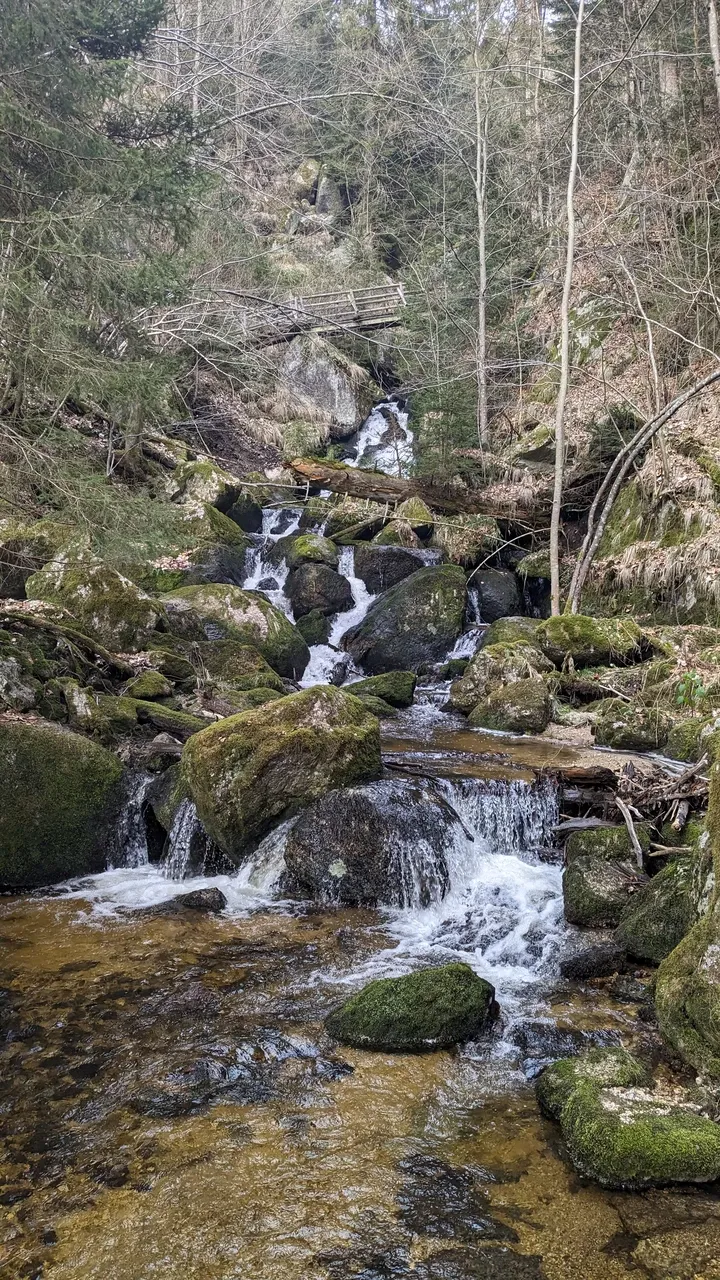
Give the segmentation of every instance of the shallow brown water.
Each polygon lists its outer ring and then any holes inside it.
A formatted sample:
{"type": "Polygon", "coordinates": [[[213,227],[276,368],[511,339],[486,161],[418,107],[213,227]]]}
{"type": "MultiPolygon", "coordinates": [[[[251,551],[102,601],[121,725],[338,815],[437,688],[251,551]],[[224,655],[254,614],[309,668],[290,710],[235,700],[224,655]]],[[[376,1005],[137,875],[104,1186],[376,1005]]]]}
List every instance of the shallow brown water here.
{"type": "MultiPolygon", "coordinates": [[[[531,1088],[480,1047],[423,1056],[387,1056],[340,1049],[323,1035],[322,1018],[344,992],[339,980],[389,941],[371,912],[288,914],[266,911],[240,920],[149,916],[97,922],[78,902],[60,899],[8,900],[1,909],[4,1003],[0,1263],[2,1278],[41,1276],[72,1280],[382,1280],[413,1275],[418,1280],[579,1280],[719,1276],[720,1202],[709,1192],[612,1195],[577,1180],[562,1155],[556,1130],[539,1116],[531,1088]],[[315,980],[322,970],[333,972],[335,984],[315,980]]],[[[618,1028],[629,1041],[648,1032],[636,1005],[618,1003],[601,989],[558,993],[551,1010],[560,1030],[618,1028]]]]}

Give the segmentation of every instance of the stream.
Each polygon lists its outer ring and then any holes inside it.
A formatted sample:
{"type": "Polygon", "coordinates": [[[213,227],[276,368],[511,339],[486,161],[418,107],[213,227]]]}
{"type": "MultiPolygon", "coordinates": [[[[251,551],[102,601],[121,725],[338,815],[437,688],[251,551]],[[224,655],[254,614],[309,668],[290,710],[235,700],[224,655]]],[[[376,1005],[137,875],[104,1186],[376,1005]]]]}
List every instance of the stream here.
{"type": "MultiPolygon", "coordinates": [[[[431,679],[417,690],[415,705],[381,725],[388,800],[412,803],[413,787],[438,789],[456,817],[445,854],[449,882],[421,902],[418,876],[433,884],[435,851],[416,840],[397,850],[402,904],[385,910],[330,909],[281,899],[279,888],[288,823],[270,834],[239,873],[187,875],[203,835],[189,801],[178,812],[163,863],[149,863],[142,818],[145,776],[135,778],[109,872],[0,904],[5,1075],[0,1191],[0,1276],[78,1280],[495,1280],[597,1280],[668,1276],[657,1241],[669,1222],[691,1220],[694,1192],[609,1193],[578,1178],[563,1155],[557,1131],[538,1112],[531,1083],[547,1062],[592,1044],[638,1043],[650,1036],[637,983],[606,980],[580,986],[559,979],[559,959],[577,945],[577,934],[563,921],[560,858],[552,843],[559,808],[554,783],[536,780],[535,768],[570,749],[476,730],[441,709],[448,687],[431,679]],[[324,1017],[366,980],[461,959],[495,985],[501,1016],[483,1041],[428,1055],[386,1055],[338,1047],[323,1031],[324,1017]],[[228,902],[222,915],[172,914],[173,896],[210,885],[220,887],[228,902]]],[[[300,525],[300,508],[265,510],[263,531],[249,557],[247,582],[292,616],[284,590],[287,566],[272,555],[273,544],[300,525]]],[[[352,548],[345,548],[339,565],[351,588],[354,606],[334,619],[328,644],[313,647],[303,686],[336,679],[341,635],[363,617],[373,597],[354,573],[352,548]]],[[[376,409],[358,435],[356,460],[402,470],[413,449],[405,413],[393,406],[399,428],[387,442],[387,419],[376,409]]],[[[473,653],[482,630],[474,613],[453,654],[473,653]]],[[[344,667],[346,687],[362,673],[344,667]]]]}

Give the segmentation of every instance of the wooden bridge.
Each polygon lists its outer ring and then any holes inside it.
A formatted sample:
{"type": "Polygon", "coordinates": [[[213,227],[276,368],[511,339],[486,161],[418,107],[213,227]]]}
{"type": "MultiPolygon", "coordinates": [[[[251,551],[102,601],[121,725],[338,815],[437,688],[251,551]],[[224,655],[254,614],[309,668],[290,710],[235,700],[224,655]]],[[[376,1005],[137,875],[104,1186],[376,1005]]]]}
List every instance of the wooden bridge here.
{"type": "Polygon", "coordinates": [[[190,342],[196,347],[210,341],[213,345],[236,351],[245,347],[263,347],[286,342],[303,333],[335,334],[345,332],[365,332],[398,325],[407,300],[401,283],[392,283],[364,288],[320,293],[282,300],[269,299],[232,289],[219,289],[206,299],[195,299],[172,308],[144,312],[138,319],[148,336],[164,348],[190,342]]]}

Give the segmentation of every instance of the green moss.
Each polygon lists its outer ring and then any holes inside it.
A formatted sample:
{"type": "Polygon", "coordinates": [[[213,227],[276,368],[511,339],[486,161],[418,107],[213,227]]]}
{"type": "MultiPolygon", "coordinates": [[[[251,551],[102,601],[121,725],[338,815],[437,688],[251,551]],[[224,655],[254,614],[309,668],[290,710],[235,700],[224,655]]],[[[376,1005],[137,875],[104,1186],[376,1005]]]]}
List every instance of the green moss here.
{"type": "Polygon", "coordinates": [[[515,566],[515,572],[521,577],[527,579],[550,579],[550,557],[549,550],[539,550],[523,557],[515,566]]]}
{"type": "Polygon", "coordinates": [[[355,661],[370,675],[393,670],[415,671],[425,664],[442,661],[461,631],[466,599],[466,580],[463,571],[455,564],[421,569],[400,581],[375,600],[362,622],[348,633],[342,642],[355,661]]]}
{"type": "Polygon", "coordinates": [[[720,742],[720,717],[714,715],[709,717],[689,717],[676,723],[670,731],[666,745],[667,755],[676,760],[687,762],[696,762],[706,752],[715,753],[720,742]]]}
{"type": "Polygon", "coordinates": [[[369,693],[360,693],[355,695],[367,710],[379,719],[391,717],[397,715],[397,709],[382,699],[369,693]]]}
{"type": "Polygon", "coordinates": [[[672,726],[672,720],[657,706],[647,707],[617,699],[611,699],[604,703],[596,721],[596,745],[631,751],[655,751],[666,746],[672,726]]]}
{"type": "Polygon", "coordinates": [[[172,685],[160,671],[152,669],[144,669],[127,684],[125,692],[128,697],[146,700],[171,697],[173,690],[172,685]]]}
{"type": "Polygon", "coordinates": [[[676,1183],[713,1181],[720,1177],[720,1126],[698,1114],[696,1110],[675,1104],[673,1100],[641,1090],[599,1089],[589,1082],[579,1082],[561,1112],[561,1127],[571,1160],[579,1171],[608,1187],[632,1189],[676,1183]]]}
{"type": "Polygon", "coordinates": [[[428,537],[432,534],[435,516],[427,505],[421,498],[415,496],[407,499],[396,508],[394,514],[394,520],[399,523],[405,523],[422,538],[428,537]]]}
{"type": "Polygon", "coordinates": [[[286,691],[282,679],[272,668],[259,651],[251,645],[230,639],[210,642],[196,647],[196,661],[200,670],[222,689],[242,691],[258,688],[271,688],[283,695],[286,691]]]}
{"type": "Polygon", "coordinates": [[[648,1072],[628,1051],[621,1047],[596,1048],[577,1057],[558,1060],[542,1072],[535,1085],[537,1099],[543,1113],[554,1120],[558,1120],[563,1109],[577,1085],[582,1082],[590,1084],[596,1088],[646,1086],[649,1082],[648,1072]]]}
{"type": "Polygon", "coordinates": [[[645,963],[658,964],[670,954],[696,922],[697,912],[695,903],[694,860],[688,856],[676,856],[670,863],[653,877],[631,900],[621,917],[615,936],[631,958],[645,963]]]}
{"type": "Polygon", "coordinates": [[[151,659],[160,673],[169,680],[184,687],[194,687],[196,682],[196,674],[195,669],[191,661],[183,655],[170,649],[148,649],[148,655],[151,659]]]}
{"type": "Polygon", "coordinates": [[[399,671],[391,671],[359,681],[348,686],[348,691],[357,696],[368,694],[380,699],[396,708],[405,708],[412,705],[417,680],[417,676],[413,672],[399,671]]]}
{"type": "Polygon", "coordinates": [[[189,740],[183,754],[183,774],[206,830],[232,860],[239,864],[270,826],[300,809],[332,788],[377,778],[381,771],[378,719],[368,713],[359,700],[333,686],[316,686],[254,710],[222,720],[189,740]]]}
{"type": "Polygon", "coordinates": [[[526,617],[506,617],[497,620],[486,629],[483,636],[483,648],[503,644],[513,644],[517,642],[526,642],[530,644],[535,644],[535,637],[540,624],[538,620],[526,617]]]}
{"type": "Polygon", "coordinates": [[[299,679],[309,660],[309,650],[303,638],[286,616],[261,594],[225,584],[205,584],[183,588],[163,598],[168,606],[170,628],[193,639],[199,627],[206,637],[214,639],[230,638],[255,647],[278,675],[299,679]]]}
{"type": "Polygon", "coordinates": [[[469,717],[468,724],[474,728],[485,728],[520,734],[526,733],[537,734],[543,732],[549,723],[552,715],[552,702],[547,686],[540,678],[527,678],[515,681],[491,692],[487,698],[477,704],[469,717]]]}
{"type": "Polygon", "coordinates": [[[138,722],[143,723],[150,723],[160,732],[168,732],[179,739],[184,740],[206,728],[208,723],[205,719],[180,711],[174,710],[151,701],[135,700],[138,722]]]}
{"type": "Polygon", "coordinates": [[[623,663],[636,660],[640,655],[642,631],[631,619],[607,618],[597,618],[581,615],[562,615],[545,620],[538,625],[534,640],[559,668],[571,657],[576,667],[594,666],[623,663]]]}
{"type": "Polygon", "coordinates": [[[180,761],[176,761],[154,779],[147,793],[147,801],[161,827],[167,832],[171,830],[174,819],[183,800],[188,796],[182,779],[180,761]]]}
{"type": "Polygon", "coordinates": [[[462,677],[465,673],[469,664],[470,659],[466,658],[455,658],[447,661],[441,668],[439,672],[439,680],[456,680],[462,677]]]}
{"type": "Polygon", "coordinates": [[[479,1035],[491,1020],[494,1003],[494,991],[491,985],[476,975],[468,965],[455,963],[438,968],[424,969],[404,977],[380,979],[370,983],[326,1019],[327,1032],[342,1043],[356,1047],[388,1052],[427,1052],[445,1048],[479,1035]]]}
{"type": "Polygon", "coordinates": [[[373,545],[381,546],[416,547],[420,545],[418,537],[409,524],[405,522],[394,519],[372,538],[373,545]]]}
{"type": "Polygon", "coordinates": [[[523,638],[516,641],[504,641],[483,646],[468,664],[462,676],[452,684],[449,695],[450,706],[468,715],[479,703],[493,694],[500,687],[554,671],[553,665],[539,649],[523,638]]]}
{"type": "Polygon", "coordinates": [[[327,644],[332,626],[331,619],[318,609],[313,610],[296,620],[296,627],[309,647],[321,644],[327,644]]]}
{"type": "Polygon", "coordinates": [[[331,540],[320,535],[308,533],[299,536],[292,539],[286,553],[286,559],[291,570],[305,563],[313,563],[324,564],[331,568],[336,569],[339,561],[339,554],[336,546],[331,540]]]}
{"type": "MultiPolygon", "coordinates": [[[[626,825],[572,832],[566,843],[566,859],[569,864],[576,858],[584,856],[593,856],[609,861],[621,861],[634,858],[633,848],[626,825]]],[[[648,823],[635,823],[635,829],[643,852],[647,853],[650,847],[650,836],[648,823]]]]}
{"type": "Polygon", "coordinates": [[[229,690],[223,690],[221,697],[238,713],[253,709],[278,700],[288,695],[271,688],[258,686],[245,691],[229,690]]]}
{"type": "Polygon", "coordinates": [[[104,868],[106,840],[120,802],[121,763],[114,755],[88,739],[50,725],[0,721],[0,772],[3,778],[3,803],[0,807],[0,884],[13,889],[43,885],[104,868]]]}
{"type": "Polygon", "coordinates": [[[26,588],[29,599],[42,599],[61,605],[76,619],[81,630],[116,652],[142,649],[150,641],[163,617],[162,606],[115,570],[95,560],[62,557],[52,561],[27,581],[26,588]]]}
{"type": "Polygon", "coordinates": [[[569,923],[588,928],[613,927],[617,925],[630,899],[630,891],[638,885],[638,869],[635,861],[616,861],[593,855],[576,856],[565,868],[563,875],[563,893],[565,917],[569,923]]]}

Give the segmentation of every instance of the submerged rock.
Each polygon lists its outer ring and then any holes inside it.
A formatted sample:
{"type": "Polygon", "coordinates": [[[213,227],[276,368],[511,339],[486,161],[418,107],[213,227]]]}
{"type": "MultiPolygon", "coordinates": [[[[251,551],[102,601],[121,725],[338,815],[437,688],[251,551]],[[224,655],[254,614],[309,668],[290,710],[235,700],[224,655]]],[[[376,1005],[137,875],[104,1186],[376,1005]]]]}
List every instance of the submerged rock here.
{"type": "Polygon", "coordinates": [[[445,854],[455,839],[465,834],[454,811],[433,784],[395,779],[331,792],[305,810],[289,834],[285,850],[287,874],[286,892],[320,901],[356,905],[426,906],[443,898],[449,886],[449,873],[445,854]]]}
{"type": "Polygon", "coordinates": [[[640,658],[642,631],[632,619],[602,618],[568,614],[550,618],[538,625],[535,635],[536,641],[556,666],[561,667],[571,657],[576,668],[629,663],[640,658]]]}
{"type": "Polygon", "coordinates": [[[442,660],[461,632],[465,603],[466,585],[464,572],[458,566],[446,565],[435,568],[425,568],[398,583],[372,604],[364,620],[344,637],[343,644],[354,660],[372,675],[394,670],[416,670],[424,664],[438,662],[442,660]]]}
{"type": "Polygon", "coordinates": [[[561,976],[571,981],[578,981],[609,976],[623,971],[626,967],[626,954],[622,946],[616,942],[609,941],[595,944],[584,948],[560,961],[560,970],[561,976]]]}
{"type": "Polygon", "coordinates": [[[179,895],[158,906],[149,909],[152,913],[161,914],[176,914],[187,910],[215,914],[222,912],[227,905],[227,900],[224,894],[216,887],[211,886],[179,895]]]}
{"type": "Polygon", "coordinates": [[[219,722],[191,738],[183,752],[182,775],[205,828],[223,851],[238,865],[251,850],[254,844],[275,823],[306,806],[330,789],[380,776],[381,768],[378,721],[354,697],[332,686],[317,686],[219,722]]]}
{"type": "Polygon", "coordinates": [[[349,581],[333,569],[322,563],[305,563],[290,572],[286,585],[286,594],[292,605],[295,617],[301,617],[315,611],[330,615],[350,609],[354,603],[349,581]]]}
{"type": "Polygon", "coordinates": [[[478,1036],[487,1026],[495,1014],[494,988],[489,983],[478,977],[467,964],[455,963],[441,967],[425,969],[403,977],[379,979],[371,982],[327,1018],[325,1024],[329,1034],[343,1043],[354,1047],[389,1052],[428,1052],[449,1047],[478,1036]]]}
{"type": "Polygon", "coordinates": [[[104,869],[108,835],[121,802],[122,763],[108,751],[84,737],[48,724],[7,721],[0,723],[0,773],[3,779],[3,800],[0,809],[0,885],[14,889],[46,885],[70,877],[104,869]]]}
{"type": "Polygon", "coordinates": [[[666,745],[672,725],[672,719],[656,706],[648,707],[618,699],[611,699],[603,704],[596,723],[596,743],[601,746],[611,747],[617,750],[642,751],[659,750],[666,745]]]}
{"type": "Polygon", "coordinates": [[[229,585],[207,584],[182,588],[164,597],[172,629],[192,640],[200,638],[210,640],[235,639],[258,650],[262,656],[279,675],[299,679],[309,660],[309,649],[303,638],[286,616],[261,594],[229,585]]]}
{"type": "Polygon", "coordinates": [[[114,569],[93,558],[73,558],[68,555],[60,555],[26,580],[28,598],[48,601],[61,605],[76,619],[81,630],[116,653],[143,649],[150,643],[163,619],[163,606],[114,569]]]}
{"type": "Polygon", "coordinates": [[[540,734],[546,729],[552,717],[552,701],[547,687],[540,678],[529,678],[515,681],[493,691],[487,698],[476,705],[468,720],[471,727],[492,729],[519,734],[540,734]]]}

